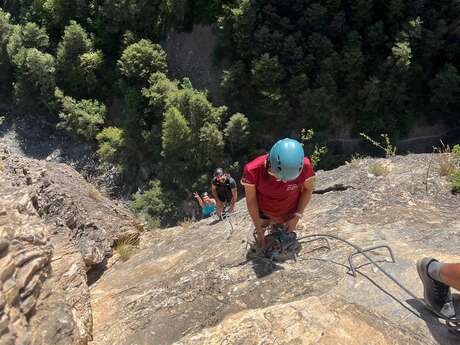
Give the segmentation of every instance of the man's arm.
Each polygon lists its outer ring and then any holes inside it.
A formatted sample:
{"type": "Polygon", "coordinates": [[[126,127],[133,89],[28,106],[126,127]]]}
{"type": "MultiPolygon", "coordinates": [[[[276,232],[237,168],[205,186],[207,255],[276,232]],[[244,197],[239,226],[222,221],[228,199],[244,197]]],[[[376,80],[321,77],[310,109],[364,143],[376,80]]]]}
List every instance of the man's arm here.
{"type": "Polygon", "coordinates": [[[236,204],[238,195],[237,194],[237,188],[235,187],[231,189],[232,195],[231,205],[230,206],[231,210],[234,210],[235,204],[236,204]]]}
{"type": "Polygon", "coordinates": [[[217,204],[221,204],[221,202],[218,197],[217,193],[217,189],[215,185],[213,183],[211,186],[211,192],[213,196],[217,203],[217,204]]]}
{"type": "Polygon", "coordinates": [[[195,192],[194,196],[197,200],[201,208],[202,207],[203,209],[204,205],[204,204],[200,196],[196,193],[195,192]]]}
{"type": "Polygon", "coordinates": [[[298,204],[296,213],[303,214],[304,210],[310,201],[311,199],[314,188],[314,177],[311,177],[303,183],[302,188],[301,196],[300,196],[298,204]]]}
{"type": "Polygon", "coordinates": [[[306,207],[311,199],[314,188],[314,176],[303,182],[301,195],[298,202],[297,207],[296,213],[292,219],[288,221],[287,226],[287,232],[294,231],[294,230],[306,207]]]}
{"type": "Polygon", "coordinates": [[[259,242],[263,247],[265,244],[264,231],[262,227],[262,221],[259,216],[259,211],[256,192],[256,187],[252,185],[244,185],[246,198],[247,208],[256,229],[256,234],[259,242]]]}

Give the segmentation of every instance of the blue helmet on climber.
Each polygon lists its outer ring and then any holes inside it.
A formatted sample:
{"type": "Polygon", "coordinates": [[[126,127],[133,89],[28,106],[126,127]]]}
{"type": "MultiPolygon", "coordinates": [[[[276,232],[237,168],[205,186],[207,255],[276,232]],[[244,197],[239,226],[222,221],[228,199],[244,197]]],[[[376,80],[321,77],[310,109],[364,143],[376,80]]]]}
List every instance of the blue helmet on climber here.
{"type": "Polygon", "coordinates": [[[270,151],[269,156],[270,164],[272,172],[278,179],[285,181],[290,181],[296,179],[300,174],[303,168],[304,162],[304,151],[301,143],[293,139],[286,138],[276,142],[270,151]]]}

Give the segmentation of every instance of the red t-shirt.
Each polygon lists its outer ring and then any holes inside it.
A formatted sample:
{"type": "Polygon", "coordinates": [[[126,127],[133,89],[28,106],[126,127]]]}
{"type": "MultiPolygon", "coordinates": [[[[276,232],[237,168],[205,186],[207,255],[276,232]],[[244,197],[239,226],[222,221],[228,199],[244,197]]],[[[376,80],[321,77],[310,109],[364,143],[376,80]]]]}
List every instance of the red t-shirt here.
{"type": "Polygon", "coordinates": [[[298,201],[300,197],[304,182],[315,175],[312,165],[307,157],[304,158],[304,166],[299,177],[292,181],[284,182],[269,174],[266,168],[266,160],[268,155],[266,154],[256,158],[245,165],[243,175],[241,182],[244,185],[254,185],[256,188],[256,192],[259,209],[261,211],[272,220],[279,223],[283,223],[289,220],[297,210],[298,201]]]}

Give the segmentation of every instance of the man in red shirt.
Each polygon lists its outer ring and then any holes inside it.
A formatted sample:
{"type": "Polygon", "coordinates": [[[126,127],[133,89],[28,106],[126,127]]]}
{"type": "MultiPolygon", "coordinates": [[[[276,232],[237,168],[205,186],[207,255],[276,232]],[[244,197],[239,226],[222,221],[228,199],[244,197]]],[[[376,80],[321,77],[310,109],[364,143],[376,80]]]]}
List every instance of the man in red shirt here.
{"type": "Polygon", "coordinates": [[[293,232],[311,198],[314,186],[313,182],[315,174],[309,159],[305,157],[302,145],[296,140],[287,138],[277,142],[271,149],[269,154],[260,156],[245,165],[241,182],[245,188],[247,206],[256,230],[256,235],[260,245],[265,246],[264,228],[271,223],[284,224],[286,232],[293,232]]]}

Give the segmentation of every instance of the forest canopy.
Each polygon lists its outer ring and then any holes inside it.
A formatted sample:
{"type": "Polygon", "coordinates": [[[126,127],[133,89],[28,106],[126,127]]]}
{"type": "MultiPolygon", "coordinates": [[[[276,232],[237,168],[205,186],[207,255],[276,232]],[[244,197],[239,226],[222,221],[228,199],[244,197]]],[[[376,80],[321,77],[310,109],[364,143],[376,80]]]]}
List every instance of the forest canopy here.
{"type": "Polygon", "coordinates": [[[371,136],[386,132],[393,138],[406,136],[416,123],[442,123],[448,126],[460,126],[460,5],[457,1],[393,0],[159,0],[26,0],[12,1],[0,0],[0,101],[14,104],[16,109],[55,123],[57,129],[67,131],[94,145],[102,164],[117,168],[126,183],[128,193],[133,194],[139,187],[147,190],[134,194],[134,208],[152,219],[170,217],[195,190],[208,188],[209,174],[216,166],[225,166],[231,172],[238,173],[242,165],[270,142],[283,136],[300,136],[302,127],[332,135],[345,131],[353,137],[364,131],[371,136]],[[221,86],[225,99],[225,105],[215,103],[207,91],[195,89],[190,79],[175,80],[171,77],[163,44],[169,31],[191,31],[196,24],[214,25],[220,43],[215,54],[216,63],[223,67],[221,86]]]}

